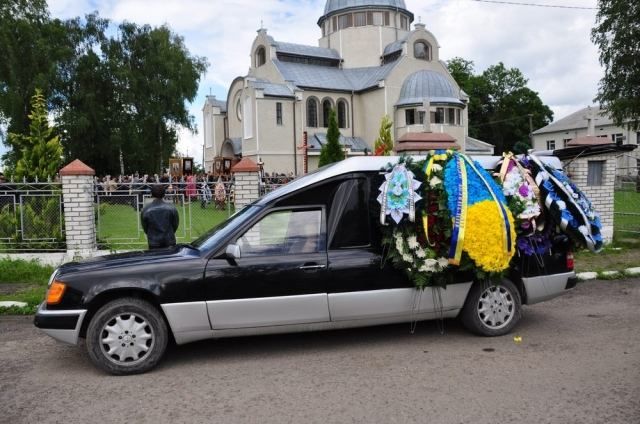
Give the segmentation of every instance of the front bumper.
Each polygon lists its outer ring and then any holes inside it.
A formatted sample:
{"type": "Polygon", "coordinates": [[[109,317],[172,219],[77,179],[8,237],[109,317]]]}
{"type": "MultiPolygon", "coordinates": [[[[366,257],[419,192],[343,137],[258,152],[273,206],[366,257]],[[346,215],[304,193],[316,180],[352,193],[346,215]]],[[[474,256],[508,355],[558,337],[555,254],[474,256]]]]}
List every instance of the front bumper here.
{"type": "Polygon", "coordinates": [[[45,301],[39,305],[34,320],[34,325],[50,336],[57,340],[67,343],[75,345],[77,344],[83,320],[87,310],[47,310],[45,301]]]}

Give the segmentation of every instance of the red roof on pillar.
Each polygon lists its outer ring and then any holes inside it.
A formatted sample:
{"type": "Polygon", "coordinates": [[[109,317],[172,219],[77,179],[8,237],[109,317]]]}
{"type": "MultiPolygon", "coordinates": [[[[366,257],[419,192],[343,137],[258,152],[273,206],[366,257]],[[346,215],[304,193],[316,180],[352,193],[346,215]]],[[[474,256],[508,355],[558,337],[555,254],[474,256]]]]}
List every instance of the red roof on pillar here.
{"type": "Polygon", "coordinates": [[[60,176],[77,176],[84,175],[93,176],[95,175],[95,171],[84,163],[78,159],[76,159],[64,167],[59,171],[60,176]]]}
{"type": "Polygon", "coordinates": [[[396,141],[394,149],[397,153],[408,151],[422,151],[444,149],[442,150],[450,149],[459,150],[462,148],[456,143],[456,139],[450,135],[445,133],[419,132],[410,132],[404,134],[396,141]]]}
{"type": "Polygon", "coordinates": [[[243,158],[236,164],[231,168],[231,172],[258,172],[260,168],[254,161],[248,158],[243,158]]]}

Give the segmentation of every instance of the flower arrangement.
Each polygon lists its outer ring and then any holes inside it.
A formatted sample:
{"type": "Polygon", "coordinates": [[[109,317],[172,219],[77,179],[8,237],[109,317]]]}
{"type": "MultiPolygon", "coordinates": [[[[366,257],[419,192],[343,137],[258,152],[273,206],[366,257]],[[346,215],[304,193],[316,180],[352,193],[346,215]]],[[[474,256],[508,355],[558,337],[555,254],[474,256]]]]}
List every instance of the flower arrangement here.
{"type": "Polygon", "coordinates": [[[514,251],[515,236],[512,216],[507,208],[501,190],[481,167],[462,154],[451,151],[431,151],[423,161],[415,163],[405,158],[386,175],[378,200],[381,204],[381,223],[385,223],[384,216],[391,215],[395,224],[391,226],[383,225],[383,243],[388,250],[387,256],[396,267],[405,271],[417,287],[438,285],[443,286],[453,281],[455,269],[473,271],[478,279],[500,275],[507,268],[514,251]],[[423,217],[414,221],[409,211],[411,194],[409,187],[413,185],[420,192],[416,194],[415,216],[423,217]],[[401,175],[407,175],[399,165],[410,171],[410,176],[418,181],[417,185],[401,175]],[[486,240],[496,240],[492,244],[486,240]]]}
{"type": "Polygon", "coordinates": [[[534,155],[529,155],[535,175],[535,180],[540,189],[541,197],[544,201],[545,208],[552,219],[574,242],[589,249],[594,252],[600,251],[603,244],[600,219],[592,205],[583,193],[562,173],[544,164],[534,155]]]}

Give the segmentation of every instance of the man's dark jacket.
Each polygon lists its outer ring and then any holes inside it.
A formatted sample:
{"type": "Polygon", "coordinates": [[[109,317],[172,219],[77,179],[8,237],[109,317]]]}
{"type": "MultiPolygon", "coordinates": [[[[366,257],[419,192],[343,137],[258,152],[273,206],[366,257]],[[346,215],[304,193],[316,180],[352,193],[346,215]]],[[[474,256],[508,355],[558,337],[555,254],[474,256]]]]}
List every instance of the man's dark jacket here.
{"type": "Polygon", "coordinates": [[[179,224],[179,216],[174,204],[167,203],[160,199],[154,198],[152,202],[146,205],[141,212],[141,217],[143,229],[147,236],[149,247],[151,249],[172,246],[176,244],[175,232],[179,224]]]}

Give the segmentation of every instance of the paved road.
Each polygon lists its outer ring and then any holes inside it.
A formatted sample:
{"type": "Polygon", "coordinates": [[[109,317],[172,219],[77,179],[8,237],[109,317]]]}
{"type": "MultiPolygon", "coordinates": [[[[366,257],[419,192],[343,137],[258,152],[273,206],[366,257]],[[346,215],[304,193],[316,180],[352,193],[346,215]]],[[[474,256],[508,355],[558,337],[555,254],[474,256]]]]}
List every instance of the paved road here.
{"type": "Polygon", "coordinates": [[[27,317],[0,317],[0,422],[17,423],[207,422],[212,423],[495,423],[640,423],[640,279],[621,281],[594,281],[580,284],[572,293],[544,304],[526,307],[524,319],[513,335],[490,339],[468,335],[455,320],[444,322],[444,334],[440,335],[441,322],[420,323],[412,336],[407,325],[307,334],[245,338],[201,342],[171,349],[158,369],[146,375],[126,377],[110,377],[93,368],[83,350],[61,344],[38,332],[27,317]],[[514,335],[523,337],[520,345],[513,342],[514,335]]]}

